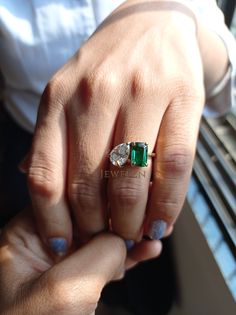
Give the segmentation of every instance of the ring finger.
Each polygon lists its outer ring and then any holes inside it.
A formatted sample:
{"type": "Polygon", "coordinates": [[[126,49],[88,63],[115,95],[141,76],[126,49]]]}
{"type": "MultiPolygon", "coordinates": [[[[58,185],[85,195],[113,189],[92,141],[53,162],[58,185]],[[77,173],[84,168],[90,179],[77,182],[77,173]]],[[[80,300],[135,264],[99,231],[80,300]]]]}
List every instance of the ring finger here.
{"type": "MultiPolygon", "coordinates": [[[[115,232],[127,240],[138,240],[140,236],[145,213],[148,196],[151,173],[152,169],[151,160],[149,159],[147,167],[143,168],[137,166],[133,167],[128,164],[121,168],[111,165],[108,187],[110,205],[111,207],[111,217],[112,227],[115,232]]],[[[159,127],[161,119],[164,113],[164,106],[161,104],[153,104],[153,96],[151,97],[136,97],[128,100],[129,106],[121,108],[117,122],[114,139],[114,147],[119,144],[130,142],[148,142],[148,151],[151,152],[155,146],[159,127]]],[[[138,145],[134,145],[133,150],[138,149],[138,145]]],[[[145,150],[141,150],[145,155],[145,150]]],[[[127,104],[127,97],[125,101],[127,104]]]]}

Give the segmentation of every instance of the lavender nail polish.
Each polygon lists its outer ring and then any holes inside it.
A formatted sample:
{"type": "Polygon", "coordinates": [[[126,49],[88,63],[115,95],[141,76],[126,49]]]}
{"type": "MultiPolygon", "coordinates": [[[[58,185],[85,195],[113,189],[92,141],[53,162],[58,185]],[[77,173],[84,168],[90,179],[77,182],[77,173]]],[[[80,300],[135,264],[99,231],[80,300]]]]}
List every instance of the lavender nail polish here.
{"type": "Polygon", "coordinates": [[[133,240],[125,240],[125,242],[127,250],[128,251],[132,249],[134,247],[135,243],[133,240]]]}
{"type": "Polygon", "coordinates": [[[55,238],[50,238],[48,242],[51,249],[55,255],[60,256],[64,256],[66,253],[68,249],[68,244],[66,239],[57,237],[53,237],[55,238]]]}
{"type": "Polygon", "coordinates": [[[150,231],[149,233],[149,237],[154,240],[159,240],[164,236],[167,225],[167,223],[165,221],[161,220],[155,220],[151,225],[150,231]]]}

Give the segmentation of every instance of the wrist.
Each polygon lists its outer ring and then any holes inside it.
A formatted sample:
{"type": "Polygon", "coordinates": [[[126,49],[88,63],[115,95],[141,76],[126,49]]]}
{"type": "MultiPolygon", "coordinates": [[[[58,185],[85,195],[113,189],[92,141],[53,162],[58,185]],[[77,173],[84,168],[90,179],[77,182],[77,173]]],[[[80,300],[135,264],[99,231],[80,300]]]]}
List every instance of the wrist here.
{"type": "MultiPolygon", "coordinates": [[[[226,48],[223,42],[218,35],[202,22],[202,19],[198,9],[191,1],[187,0],[177,0],[173,1],[165,0],[150,0],[147,2],[145,2],[145,8],[149,8],[154,10],[161,11],[159,10],[167,11],[167,10],[179,13],[182,13],[181,19],[178,19],[178,24],[182,24],[182,29],[190,34],[188,36],[196,36],[197,41],[202,62],[203,69],[204,75],[204,81],[206,93],[206,98],[208,98],[211,93],[212,89],[223,79],[228,69],[228,56],[226,48]],[[185,23],[186,19],[183,19],[183,15],[184,16],[191,19],[195,27],[195,35],[193,32],[193,28],[191,27],[191,23],[185,23]]],[[[126,0],[127,5],[144,4],[143,0],[126,0]]]]}
{"type": "Polygon", "coordinates": [[[198,23],[198,40],[201,57],[204,71],[204,79],[206,94],[206,99],[210,98],[213,90],[225,76],[229,68],[229,60],[227,50],[221,38],[215,33],[202,23],[199,18],[198,23]]]}
{"type": "MultiPolygon", "coordinates": [[[[178,19],[178,24],[180,24],[180,21],[183,20],[183,25],[185,22],[183,16],[191,20],[192,23],[195,28],[195,36],[197,33],[197,27],[198,27],[196,10],[195,9],[190,0],[185,0],[150,0],[144,2],[143,0],[126,0],[125,2],[125,6],[130,8],[131,6],[132,8],[132,12],[136,10],[138,11],[136,12],[148,12],[152,11],[157,13],[161,11],[165,12],[174,13],[178,13],[174,15],[178,16],[176,15],[178,14],[182,14],[181,19],[178,19]]],[[[189,28],[189,25],[185,28],[186,32],[189,28]]]]}

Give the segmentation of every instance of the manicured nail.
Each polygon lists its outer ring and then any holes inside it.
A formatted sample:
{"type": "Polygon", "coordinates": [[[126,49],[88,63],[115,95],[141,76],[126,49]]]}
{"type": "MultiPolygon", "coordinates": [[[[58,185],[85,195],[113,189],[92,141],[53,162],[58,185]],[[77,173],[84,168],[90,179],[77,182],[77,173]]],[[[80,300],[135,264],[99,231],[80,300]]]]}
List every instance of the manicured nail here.
{"type": "Polygon", "coordinates": [[[155,240],[159,240],[164,236],[167,225],[167,223],[165,221],[161,220],[155,220],[151,225],[150,231],[148,235],[151,239],[155,240]]]}
{"type": "Polygon", "coordinates": [[[128,251],[132,249],[134,247],[135,243],[133,240],[125,240],[125,242],[127,250],[128,251]]]}
{"type": "Polygon", "coordinates": [[[58,256],[64,256],[66,253],[68,249],[68,244],[66,239],[57,237],[53,237],[55,238],[50,238],[48,242],[49,242],[49,245],[54,254],[58,256]]]}
{"type": "Polygon", "coordinates": [[[21,161],[18,165],[18,168],[20,172],[26,174],[28,170],[28,164],[29,154],[27,154],[21,161]]]}

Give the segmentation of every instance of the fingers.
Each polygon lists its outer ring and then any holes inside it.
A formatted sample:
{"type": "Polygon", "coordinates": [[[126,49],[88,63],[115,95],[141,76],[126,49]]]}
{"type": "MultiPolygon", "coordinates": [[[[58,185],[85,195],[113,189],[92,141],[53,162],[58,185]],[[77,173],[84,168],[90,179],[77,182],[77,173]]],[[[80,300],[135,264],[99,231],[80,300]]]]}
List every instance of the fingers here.
{"type": "Polygon", "coordinates": [[[118,110],[119,100],[116,96],[116,77],[100,75],[98,69],[96,74],[83,78],[80,82],[78,103],[71,107],[67,114],[69,125],[69,137],[70,141],[69,150],[68,194],[70,204],[77,222],[80,240],[85,241],[89,239],[95,234],[104,230],[108,227],[107,199],[106,192],[106,180],[102,175],[103,171],[107,169],[108,155],[112,139],[115,122],[118,110]]]}
{"type": "Polygon", "coordinates": [[[67,152],[67,133],[65,116],[60,96],[62,92],[52,80],[45,90],[41,101],[38,119],[29,158],[28,172],[28,184],[34,211],[39,231],[46,245],[50,247],[53,253],[57,255],[64,255],[70,245],[72,236],[72,229],[71,225],[70,212],[66,203],[65,191],[67,152]]]}
{"type": "Polygon", "coordinates": [[[128,256],[127,257],[125,267],[126,265],[126,269],[129,269],[135,266],[137,263],[158,257],[161,253],[162,249],[162,244],[160,241],[152,240],[154,241],[145,240],[140,241],[142,242],[137,243],[133,249],[128,252],[128,256]]]}
{"type": "MultiPolygon", "coordinates": [[[[152,162],[150,158],[148,160],[148,167],[132,167],[129,165],[119,168],[110,164],[111,168],[109,180],[109,199],[111,207],[111,218],[113,230],[119,235],[128,240],[138,240],[140,236],[143,221],[146,209],[152,166],[152,162]],[[118,176],[111,176],[117,172],[118,176]]],[[[148,149],[149,153],[153,151],[155,144],[160,123],[164,110],[163,100],[158,99],[158,104],[153,104],[154,96],[153,98],[154,89],[149,80],[150,84],[143,82],[138,82],[144,80],[145,75],[133,79],[130,97],[126,97],[123,103],[126,102],[125,106],[121,108],[117,122],[114,139],[113,147],[119,144],[134,141],[148,143],[148,149]]]]}
{"type": "Polygon", "coordinates": [[[53,264],[52,260],[45,250],[45,247],[39,238],[36,232],[35,221],[33,220],[31,211],[24,211],[13,218],[9,224],[4,228],[2,233],[0,236],[0,313],[6,309],[9,309],[9,314],[26,314],[28,312],[20,311],[23,305],[18,305],[15,301],[24,301],[25,289],[30,287],[34,280],[39,278],[42,273],[50,268],[53,264]],[[15,313],[12,308],[17,305],[18,306],[15,313]]]}
{"type": "Polygon", "coordinates": [[[200,119],[204,102],[203,94],[189,96],[190,90],[186,93],[183,93],[183,97],[178,97],[169,107],[164,116],[158,138],[156,149],[157,158],[155,160],[153,168],[153,183],[151,189],[150,199],[145,227],[145,232],[151,239],[159,239],[163,237],[167,229],[170,230],[170,226],[174,223],[182,207],[186,193],[193,162],[200,119]]]}
{"type": "Polygon", "coordinates": [[[0,286],[4,291],[0,290],[0,306],[1,311],[10,310],[5,314],[67,314],[74,315],[81,314],[90,315],[95,309],[102,289],[107,282],[115,279],[124,273],[124,266],[126,255],[126,249],[123,240],[116,236],[109,234],[100,235],[92,240],[85,246],[73,254],[54,266],[37,235],[35,226],[30,213],[22,213],[15,218],[5,230],[0,242],[0,286]]]}
{"type": "Polygon", "coordinates": [[[143,241],[135,246],[129,253],[129,257],[126,259],[127,252],[124,241],[120,238],[112,234],[101,234],[93,239],[83,247],[69,256],[68,256],[56,264],[51,259],[40,240],[36,231],[35,223],[30,212],[24,212],[20,214],[7,226],[1,239],[0,248],[0,287],[4,288],[4,292],[0,290],[0,300],[1,310],[9,309],[9,314],[68,314],[72,315],[81,314],[91,314],[95,309],[100,296],[101,291],[107,282],[121,278],[124,274],[125,268],[130,268],[141,261],[156,257],[161,253],[161,241],[143,241]]]}
{"type": "Polygon", "coordinates": [[[49,304],[47,309],[55,310],[55,305],[58,312],[58,314],[79,314],[91,314],[95,309],[100,296],[101,291],[107,282],[111,281],[124,272],[124,265],[126,254],[126,250],[124,242],[119,237],[109,234],[104,234],[94,238],[85,246],[63,261],[56,265],[40,280],[41,284],[44,289],[44,295],[49,304]],[[51,298],[47,300],[47,295],[49,292],[51,298]]]}

